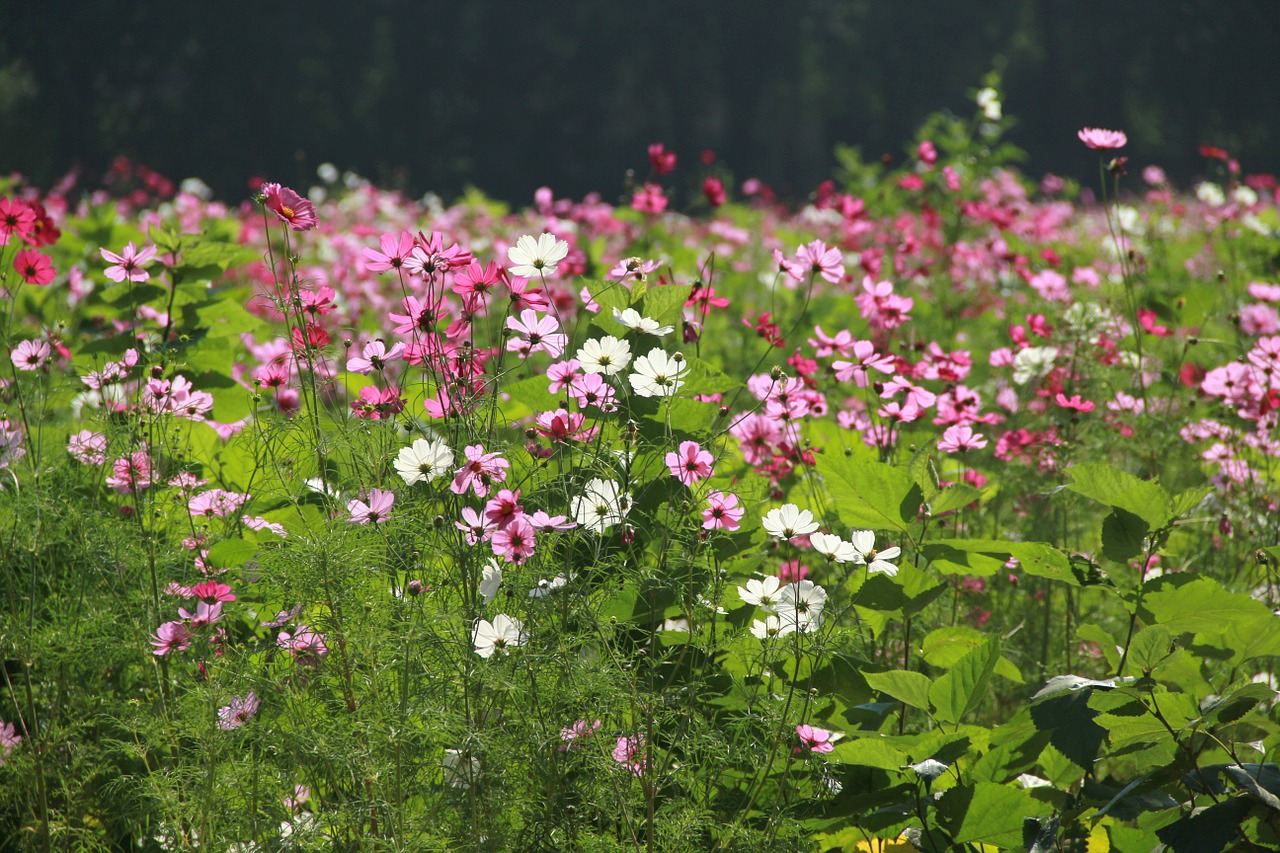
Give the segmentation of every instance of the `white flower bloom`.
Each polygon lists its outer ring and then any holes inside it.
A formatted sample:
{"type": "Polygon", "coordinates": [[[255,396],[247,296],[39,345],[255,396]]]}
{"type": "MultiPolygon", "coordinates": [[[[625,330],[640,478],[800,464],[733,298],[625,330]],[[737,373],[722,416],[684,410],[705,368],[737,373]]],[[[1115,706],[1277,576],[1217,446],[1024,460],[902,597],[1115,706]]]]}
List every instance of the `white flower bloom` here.
{"type": "Polygon", "coordinates": [[[1246,207],[1251,207],[1258,202],[1258,193],[1250,187],[1245,185],[1241,185],[1232,190],[1232,199],[1237,204],[1246,207]]]}
{"type": "Polygon", "coordinates": [[[1013,381],[1018,384],[1025,384],[1031,380],[1042,377],[1050,371],[1058,354],[1058,350],[1053,347],[1028,347],[1021,350],[1015,355],[1013,365],[1013,381]]]}
{"type": "Polygon", "coordinates": [[[898,567],[887,561],[897,559],[901,554],[901,547],[895,546],[878,551],[875,548],[875,540],[874,533],[869,530],[856,530],[851,532],[850,538],[857,555],[855,562],[860,564],[865,563],[868,567],[869,571],[882,573],[893,578],[898,572],[898,567]]]}
{"type": "Polygon", "coordinates": [[[535,278],[554,274],[557,268],[557,264],[567,256],[569,247],[567,242],[557,240],[552,234],[543,233],[536,239],[529,235],[525,235],[519,238],[516,245],[508,250],[508,256],[513,265],[510,269],[512,275],[525,278],[535,278]]]}
{"type": "Polygon", "coordinates": [[[629,380],[636,394],[643,397],[663,397],[672,396],[685,384],[680,377],[688,370],[688,363],[682,360],[678,361],[659,348],[653,348],[648,355],[637,358],[635,362],[635,372],[630,375],[629,380]]]}
{"type": "Polygon", "coordinates": [[[602,374],[606,376],[613,376],[627,367],[632,359],[629,342],[606,335],[598,340],[592,339],[585,342],[576,355],[583,372],[587,374],[602,374]]]}
{"type": "Polygon", "coordinates": [[[527,641],[527,635],[524,631],[522,622],[505,614],[498,614],[491,623],[487,620],[478,620],[473,632],[473,643],[477,654],[484,658],[491,658],[496,651],[508,652],[510,648],[524,645],[527,641]]]}
{"type": "Polygon", "coordinates": [[[767,533],[775,538],[789,540],[795,536],[811,534],[818,530],[819,525],[813,520],[812,513],[808,510],[802,510],[793,504],[787,504],[771,510],[764,516],[762,523],[767,533]]]}
{"type": "Polygon", "coordinates": [[[763,581],[754,579],[748,580],[745,587],[737,587],[742,602],[762,607],[770,611],[776,605],[781,584],[778,577],[766,577],[763,581]]]}
{"type": "Polygon", "coordinates": [[[619,523],[626,517],[630,507],[630,495],[622,493],[618,484],[612,481],[595,478],[588,482],[582,495],[573,499],[571,509],[577,522],[593,532],[602,533],[619,523]]]}
{"type": "Polygon", "coordinates": [[[1210,207],[1221,207],[1225,202],[1225,195],[1221,187],[1215,183],[1209,182],[1202,182],[1196,188],[1196,195],[1199,200],[1210,207]]]}
{"type": "Polygon", "coordinates": [[[837,563],[861,562],[860,555],[853,545],[832,534],[824,533],[815,533],[810,536],[810,541],[815,550],[828,557],[837,563]]]}
{"type": "Polygon", "coordinates": [[[787,585],[781,589],[776,611],[780,624],[789,632],[810,633],[815,631],[820,627],[822,614],[827,598],[827,594],[824,588],[806,579],[787,585]]]}
{"type": "Polygon", "coordinates": [[[451,787],[470,788],[478,778],[481,768],[479,759],[460,750],[454,749],[446,749],[442,762],[445,780],[451,787]]]}
{"type": "Polygon", "coordinates": [[[528,592],[528,598],[540,598],[548,595],[564,587],[573,577],[573,573],[567,574],[560,574],[551,579],[540,579],[532,589],[528,592]]]}
{"type": "Polygon", "coordinates": [[[483,568],[479,591],[485,604],[491,602],[497,594],[503,580],[503,571],[495,560],[491,558],[483,568]]]}
{"type": "Polygon", "coordinates": [[[630,307],[621,311],[615,307],[612,311],[612,318],[621,325],[633,331],[656,336],[663,336],[670,333],[674,330],[674,326],[660,326],[656,320],[641,316],[637,310],[630,307]]]}
{"type": "Polygon", "coordinates": [[[783,625],[775,615],[769,615],[763,620],[754,620],[750,629],[751,634],[761,640],[765,640],[785,636],[794,632],[794,625],[783,625]]]}
{"type": "Polygon", "coordinates": [[[427,439],[419,437],[412,445],[401,450],[393,463],[397,472],[409,486],[419,482],[429,482],[454,470],[455,466],[455,456],[453,450],[442,440],[438,438],[427,439]]]}
{"type": "Polygon", "coordinates": [[[979,91],[976,97],[976,101],[984,116],[989,121],[999,121],[1002,117],[1002,106],[999,98],[999,94],[994,88],[986,87],[979,91]]]}

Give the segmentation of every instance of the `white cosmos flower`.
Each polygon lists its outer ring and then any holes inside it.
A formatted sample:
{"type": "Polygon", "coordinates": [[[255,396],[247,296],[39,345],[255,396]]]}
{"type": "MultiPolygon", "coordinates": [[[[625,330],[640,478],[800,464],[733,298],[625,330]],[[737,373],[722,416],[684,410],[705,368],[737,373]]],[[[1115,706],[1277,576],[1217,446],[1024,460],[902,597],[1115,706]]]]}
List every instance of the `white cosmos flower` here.
{"type": "Polygon", "coordinates": [[[632,359],[629,342],[610,336],[606,336],[599,339],[587,340],[576,354],[581,370],[587,374],[602,374],[606,376],[613,376],[627,367],[632,359]]]}
{"type": "Polygon", "coordinates": [[[503,573],[496,560],[491,558],[483,568],[479,591],[485,604],[491,602],[497,594],[503,579],[503,573]]]}
{"type": "Polygon", "coordinates": [[[860,555],[856,548],[850,543],[833,534],[823,533],[813,533],[810,538],[811,544],[816,551],[830,558],[837,563],[861,562],[860,555]]]}
{"type": "Polygon", "coordinates": [[[444,758],[442,762],[446,782],[453,787],[469,788],[478,778],[481,768],[479,759],[460,750],[454,749],[446,749],[444,758]]]}
{"type": "Polygon", "coordinates": [[[875,542],[874,532],[867,530],[853,530],[850,536],[852,547],[856,550],[857,556],[854,562],[867,564],[869,571],[882,573],[893,578],[898,572],[898,567],[887,561],[897,559],[901,554],[901,547],[895,546],[877,551],[874,546],[875,542]]]}
{"type": "Polygon", "coordinates": [[[486,659],[492,657],[495,652],[500,651],[506,653],[511,648],[523,645],[527,642],[527,635],[524,631],[522,622],[505,614],[498,614],[491,623],[487,620],[478,620],[473,632],[473,643],[477,654],[486,659]]]}
{"type": "Polygon", "coordinates": [[[519,238],[516,245],[508,250],[508,256],[513,265],[510,269],[512,275],[525,278],[537,278],[554,274],[557,268],[557,264],[567,256],[569,248],[568,243],[557,239],[551,233],[543,233],[536,239],[529,235],[525,235],[519,238]]]}
{"type": "Polygon", "coordinates": [[[573,577],[573,573],[567,574],[560,574],[551,579],[540,579],[532,589],[528,592],[528,598],[539,598],[544,597],[564,587],[573,577]]]}
{"type": "Polygon", "coordinates": [[[689,369],[687,362],[668,356],[661,348],[653,348],[647,355],[636,358],[634,366],[635,372],[630,375],[629,380],[636,394],[643,397],[663,397],[672,396],[685,384],[680,377],[689,369]]]}
{"type": "Polygon", "coordinates": [[[1039,378],[1045,375],[1052,369],[1054,361],[1059,353],[1055,347],[1028,347],[1019,351],[1014,358],[1013,367],[1013,381],[1018,384],[1025,384],[1030,380],[1039,378]]]}
{"type": "Polygon", "coordinates": [[[419,438],[411,445],[402,449],[393,463],[397,472],[409,486],[419,482],[428,482],[453,471],[455,464],[454,453],[443,440],[436,438],[429,439],[419,438]]]}
{"type": "Polygon", "coordinates": [[[813,520],[812,513],[808,510],[802,510],[793,504],[786,504],[780,507],[772,509],[764,516],[762,523],[767,533],[775,538],[788,540],[795,536],[811,534],[818,530],[819,525],[813,520]]]}
{"type": "Polygon", "coordinates": [[[745,587],[737,587],[742,602],[762,607],[768,610],[772,610],[778,599],[778,593],[781,586],[779,578],[775,577],[766,577],[763,581],[754,579],[748,580],[745,587]]]}
{"type": "Polygon", "coordinates": [[[806,579],[787,585],[780,590],[776,613],[780,623],[788,632],[810,633],[815,631],[820,627],[822,614],[827,598],[827,594],[824,588],[806,579]]]}
{"type": "Polygon", "coordinates": [[[614,308],[611,313],[614,321],[633,331],[658,336],[662,336],[670,333],[674,330],[674,326],[660,326],[657,321],[640,315],[638,311],[632,308],[621,310],[614,308]]]}
{"type": "Polygon", "coordinates": [[[571,509],[577,522],[593,532],[602,533],[623,520],[629,511],[630,503],[630,495],[621,492],[617,482],[596,478],[587,482],[583,495],[572,499],[571,509]]]}
{"type": "Polygon", "coordinates": [[[794,625],[783,625],[777,616],[769,615],[763,620],[754,620],[750,629],[752,635],[761,640],[765,640],[784,636],[794,632],[794,625]]]}

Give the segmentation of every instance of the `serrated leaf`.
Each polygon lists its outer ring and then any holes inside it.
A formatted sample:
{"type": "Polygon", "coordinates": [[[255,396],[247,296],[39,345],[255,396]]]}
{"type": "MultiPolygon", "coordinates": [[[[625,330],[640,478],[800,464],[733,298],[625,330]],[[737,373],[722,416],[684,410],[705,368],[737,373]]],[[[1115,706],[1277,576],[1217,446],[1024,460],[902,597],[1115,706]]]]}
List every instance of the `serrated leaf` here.
{"type": "Polygon", "coordinates": [[[689,288],[676,285],[665,285],[663,286],[650,286],[644,294],[642,315],[655,320],[662,325],[672,325],[678,328],[682,318],[682,309],[689,296],[689,288]]]}
{"type": "Polygon", "coordinates": [[[1105,556],[1114,562],[1125,563],[1132,558],[1142,555],[1145,547],[1145,539],[1150,531],[1150,526],[1145,520],[1124,509],[1114,508],[1104,521],[1102,527],[1102,549],[1105,556]]]}
{"type": "Polygon", "coordinates": [[[868,735],[837,744],[832,752],[827,754],[826,759],[833,763],[871,767],[889,771],[897,771],[908,762],[905,754],[877,735],[868,735]]]}
{"type": "Polygon", "coordinates": [[[905,532],[918,513],[922,492],[904,469],[873,461],[822,454],[817,457],[817,470],[824,479],[841,521],[852,528],[865,529],[887,529],[905,532]]]}
{"type": "Polygon", "coordinates": [[[874,673],[869,672],[863,673],[867,682],[873,689],[890,696],[909,706],[927,711],[929,707],[929,692],[932,683],[928,677],[918,672],[902,670],[894,670],[886,672],[874,673]]]}
{"type": "Polygon", "coordinates": [[[1218,853],[1238,837],[1240,823],[1252,808],[1252,800],[1247,797],[1235,797],[1225,801],[1195,812],[1157,831],[1156,836],[1175,853],[1218,853]]]}
{"type": "Polygon", "coordinates": [[[1073,478],[1067,488],[1105,505],[1122,509],[1142,519],[1153,529],[1163,528],[1172,518],[1172,502],[1168,493],[1158,482],[1142,480],[1120,469],[1103,462],[1090,462],[1072,467],[1066,472],[1073,478]]]}
{"type": "Polygon", "coordinates": [[[1208,578],[1196,578],[1189,583],[1165,584],[1145,596],[1139,612],[1147,623],[1163,625],[1172,635],[1203,632],[1219,632],[1229,628],[1228,640],[1237,635],[1242,640],[1255,623],[1275,621],[1276,617],[1265,605],[1245,594],[1227,591],[1218,581],[1208,578]]]}
{"type": "MultiPolygon", "coordinates": [[[[982,644],[986,638],[985,633],[970,627],[960,625],[936,629],[927,635],[922,644],[922,656],[928,665],[944,669],[949,669],[962,659],[968,652],[982,644]]],[[[1023,683],[1024,680],[1020,671],[1009,659],[1002,656],[997,662],[994,673],[1016,683],[1023,683]]]]}
{"type": "Polygon", "coordinates": [[[943,723],[956,723],[983,701],[990,681],[1000,657],[1000,645],[998,639],[990,638],[980,646],[970,651],[947,672],[935,681],[929,691],[929,699],[935,710],[934,717],[943,723]]]}
{"type": "Polygon", "coordinates": [[[1157,624],[1144,628],[1132,638],[1125,661],[1143,672],[1148,673],[1172,653],[1172,638],[1169,631],[1165,626],[1157,624]]]}
{"type": "Polygon", "coordinates": [[[722,394],[737,389],[741,384],[738,380],[719,370],[704,360],[687,357],[688,370],[684,377],[685,384],[681,391],[681,395],[698,394],[722,394]]]}
{"type": "Polygon", "coordinates": [[[937,807],[940,823],[951,835],[955,844],[988,844],[1003,848],[1020,848],[1023,840],[1023,828],[1025,819],[1045,816],[1052,811],[1052,807],[1035,799],[1025,788],[980,782],[972,786],[958,786],[947,791],[939,801],[937,807]]]}

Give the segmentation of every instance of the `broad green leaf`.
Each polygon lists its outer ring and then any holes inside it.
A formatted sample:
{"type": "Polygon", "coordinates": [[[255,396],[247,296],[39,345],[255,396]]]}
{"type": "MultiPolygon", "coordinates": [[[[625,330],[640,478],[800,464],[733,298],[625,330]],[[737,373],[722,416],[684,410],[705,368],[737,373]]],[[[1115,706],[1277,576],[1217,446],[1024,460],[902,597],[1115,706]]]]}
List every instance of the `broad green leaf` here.
{"type": "Polygon", "coordinates": [[[179,330],[186,331],[196,328],[207,328],[209,337],[239,336],[242,332],[253,331],[261,327],[263,321],[248,312],[239,302],[228,299],[217,299],[195,304],[183,312],[184,320],[192,324],[179,330]]]}
{"type": "Polygon", "coordinates": [[[722,394],[737,389],[741,384],[738,380],[719,370],[704,360],[686,356],[688,370],[684,377],[685,386],[680,391],[681,396],[696,394],[722,394]]]}
{"type": "Polygon", "coordinates": [[[1247,632],[1262,622],[1272,622],[1277,618],[1265,605],[1245,594],[1227,591],[1218,581],[1205,577],[1179,584],[1165,583],[1145,596],[1139,612],[1148,623],[1159,623],[1173,635],[1204,632],[1212,633],[1225,631],[1229,641],[1236,637],[1243,641],[1247,632]]]}
{"type": "MultiPolygon", "coordinates": [[[[936,629],[926,636],[921,646],[924,659],[929,665],[943,669],[949,669],[961,660],[968,652],[982,644],[987,637],[982,631],[966,626],[958,625],[936,629]]],[[[1013,662],[1002,656],[997,662],[994,673],[1016,683],[1024,683],[1023,676],[1013,662]]]]}
{"type": "Polygon", "coordinates": [[[1144,520],[1153,530],[1163,527],[1174,517],[1172,501],[1168,493],[1158,482],[1142,480],[1122,470],[1103,462],[1091,462],[1072,467],[1066,472],[1073,478],[1067,488],[1105,505],[1122,509],[1144,520]]]}
{"type": "Polygon", "coordinates": [[[1058,580],[1073,585],[1079,585],[1068,555],[1046,544],[1034,542],[1017,542],[1002,540],[968,539],[946,539],[942,540],[928,540],[923,543],[922,552],[934,568],[947,574],[971,574],[988,577],[1002,568],[1009,557],[1017,558],[1021,570],[1027,574],[1058,580]]]}
{"type": "Polygon", "coordinates": [[[912,707],[927,711],[929,707],[929,693],[931,685],[930,679],[922,673],[903,670],[894,670],[880,673],[864,673],[867,682],[873,689],[890,696],[912,707]]]}
{"type": "Polygon", "coordinates": [[[982,497],[981,491],[965,484],[957,483],[945,488],[932,499],[929,503],[930,512],[935,516],[965,507],[982,497]]]}
{"type": "Polygon", "coordinates": [[[1201,503],[1206,496],[1212,492],[1212,488],[1208,486],[1203,486],[1187,489],[1172,498],[1171,505],[1172,518],[1179,518],[1192,510],[1201,503]]]}
{"type": "Polygon", "coordinates": [[[1165,626],[1157,624],[1146,627],[1134,636],[1129,646],[1126,662],[1142,672],[1147,674],[1172,653],[1172,638],[1169,631],[1165,626]]]}
{"type": "Polygon", "coordinates": [[[817,459],[817,470],[824,479],[842,523],[858,529],[886,529],[905,532],[918,514],[922,493],[905,469],[881,463],[836,455],[820,454],[817,459]]]}
{"type": "Polygon", "coordinates": [[[1000,658],[1000,643],[994,636],[968,653],[947,672],[936,680],[930,689],[929,697],[935,709],[934,716],[942,723],[957,723],[984,700],[989,682],[1000,658]]]}
{"type": "Polygon", "coordinates": [[[205,560],[210,566],[218,568],[235,568],[242,565],[253,556],[257,549],[256,544],[240,539],[233,539],[216,543],[209,548],[205,560]]]}
{"type": "Polygon", "coordinates": [[[1175,853],[1219,853],[1238,837],[1239,824],[1254,806],[1252,798],[1245,796],[1232,798],[1186,816],[1156,832],[1157,837],[1175,853]]]}
{"type": "Polygon", "coordinates": [[[1022,849],[1024,820],[1028,818],[1044,816],[1052,812],[1052,806],[1035,799],[1027,789],[986,782],[980,782],[972,786],[960,786],[950,789],[938,802],[937,809],[940,823],[951,835],[955,844],[986,844],[1008,849],[1022,849]]]}
{"type": "Polygon", "coordinates": [[[1124,563],[1143,554],[1145,545],[1145,538],[1150,532],[1150,525],[1141,518],[1124,509],[1114,508],[1103,522],[1101,538],[1103,555],[1115,562],[1124,563]]]}
{"type": "Polygon", "coordinates": [[[1116,640],[1109,632],[1097,625],[1089,623],[1078,625],[1076,632],[1076,636],[1083,641],[1097,644],[1100,648],[1108,663],[1108,670],[1113,672],[1118,665],[1119,657],[1116,640]]]}
{"type": "Polygon", "coordinates": [[[831,763],[871,767],[889,771],[897,771],[908,763],[906,755],[876,735],[872,734],[836,744],[834,750],[825,757],[831,763]]]}
{"type": "Polygon", "coordinates": [[[644,292],[642,315],[655,320],[661,324],[679,326],[682,319],[682,307],[687,300],[690,292],[687,287],[675,285],[651,286],[644,292]]]}

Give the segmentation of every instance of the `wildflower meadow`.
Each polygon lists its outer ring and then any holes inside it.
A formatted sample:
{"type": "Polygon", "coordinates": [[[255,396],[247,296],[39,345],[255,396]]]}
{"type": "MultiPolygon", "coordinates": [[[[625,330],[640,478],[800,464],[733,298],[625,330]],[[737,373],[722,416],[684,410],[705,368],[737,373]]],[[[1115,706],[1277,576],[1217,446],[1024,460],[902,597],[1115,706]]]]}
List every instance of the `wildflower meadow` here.
{"type": "Polygon", "coordinates": [[[203,187],[121,160],[102,188],[0,181],[0,578],[0,848],[96,851],[1159,851],[1280,850],[1280,750],[1275,662],[1280,653],[1280,220],[1276,180],[1206,145],[1202,183],[1175,188],[1157,165],[1127,161],[1124,131],[1081,128],[1077,164],[1098,170],[1093,183],[1021,175],[997,90],[985,88],[969,116],[933,116],[895,165],[840,149],[840,169],[802,205],[780,205],[769,186],[657,144],[636,152],[635,182],[621,198],[560,198],[548,187],[518,211],[473,192],[456,202],[407,198],[325,165],[311,187],[259,181],[250,198],[221,204],[203,187]]]}

